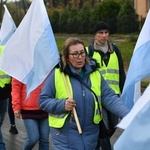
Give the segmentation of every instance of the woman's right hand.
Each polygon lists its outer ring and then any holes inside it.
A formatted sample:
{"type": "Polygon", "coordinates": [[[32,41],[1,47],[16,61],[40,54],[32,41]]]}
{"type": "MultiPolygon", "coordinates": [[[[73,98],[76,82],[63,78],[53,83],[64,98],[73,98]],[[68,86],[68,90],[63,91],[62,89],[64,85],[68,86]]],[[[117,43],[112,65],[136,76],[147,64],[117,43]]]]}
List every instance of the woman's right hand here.
{"type": "Polygon", "coordinates": [[[71,99],[73,98],[68,98],[67,100],[66,98],[65,105],[65,110],[68,111],[72,111],[74,106],[75,107],[76,107],[76,103],[75,100],[71,99]]]}

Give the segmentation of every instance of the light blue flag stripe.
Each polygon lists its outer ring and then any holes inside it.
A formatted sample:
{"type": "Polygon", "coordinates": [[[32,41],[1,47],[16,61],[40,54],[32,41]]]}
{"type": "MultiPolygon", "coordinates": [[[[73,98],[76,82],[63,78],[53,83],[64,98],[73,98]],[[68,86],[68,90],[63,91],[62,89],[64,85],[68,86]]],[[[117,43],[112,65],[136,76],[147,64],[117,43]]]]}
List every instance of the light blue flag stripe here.
{"type": "Polygon", "coordinates": [[[17,28],[13,25],[9,33],[10,34],[6,34],[8,35],[0,42],[0,45],[5,45],[15,31],[16,29],[17,28]]]}
{"type": "Polygon", "coordinates": [[[149,48],[150,48],[150,10],[149,11],[141,31],[138,38],[137,42],[135,46],[132,58],[129,66],[125,83],[122,94],[122,100],[126,103],[127,107],[131,109],[136,101],[138,100],[141,95],[141,86],[140,84],[142,80],[150,75],[150,54],[149,48]]]}
{"type": "Polygon", "coordinates": [[[122,95],[122,99],[125,103],[130,110],[133,107],[134,103],[133,98],[134,100],[134,92],[135,82],[136,84],[139,80],[140,81],[146,77],[150,76],[150,41],[147,42],[141,46],[135,51],[131,60],[129,69],[127,75],[126,81],[124,87],[124,89],[122,95]]]}
{"type": "Polygon", "coordinates": [[[34,62],[33,66],[31,70],[27,75],[22,81],[23,83],[27,85],[27,96],[28,98],[29,93],[35,89],[38,85],[42,83],[45,78],[59,61],[59,55],[57,47],[53,34],[50,24],[49,24],[47,28],[46,28],[41,36],[37,42],[36,47],[35,45],[34,56],[34,62]]]}
{"type": "Polygon", "coordinates": [[[16,26],[7,8],[5,4],[4,7],[5,10],[2,22],[0,33],[0,38],[1,42],[0,40],[0,45],[5,45],[10,38],[12,36],[16,29],[16,26]]]}
{"type": "Polygon", "coordinates": [[[116,142],[114,146],[114,150],[150,150],[150,117],[150,100],[144,107],[135,117],[132,121],[130,125],[126,128],[122,134],[116,142]]]}

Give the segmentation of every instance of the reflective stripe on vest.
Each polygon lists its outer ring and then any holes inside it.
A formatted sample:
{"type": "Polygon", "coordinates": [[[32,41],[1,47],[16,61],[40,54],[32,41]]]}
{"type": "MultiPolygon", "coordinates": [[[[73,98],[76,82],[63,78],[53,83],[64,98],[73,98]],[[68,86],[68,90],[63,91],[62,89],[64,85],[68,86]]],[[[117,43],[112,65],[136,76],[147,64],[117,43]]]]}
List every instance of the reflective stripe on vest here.
{"type": "MultiPolygon", "coordinates": [[[[11,77],[5,73],[1,70],[0,71],[0,86],[1,88],[5,87],[5,84],[9,84],[11,81],[11,77]]],[[[1,45],[0,47],[0,55],[1,55],[3,51],[3,47],[1,45]]]]}
{"type": "Polygon", "coordinates": [[[117,56],[115,52],[111,54],[110,53],[110,57],[107,68],[105,64],[103,61],[103,66],[101,63],[102,59],[101,61],[101,56],[98,52],[94,52],[93,57],[94,58],[95,58],[100,65],[100,69],[99,69],[104,78],[108,83],[111,88],[112,89],[114,90],[116,94],[120,94],[119,81],[119,65],[117,56]]]}
{"type": "MultiPolygon", "coordinates": [[[[91,85],[91,88],[95,93],[97,96],[99,102],[100,110],[102,108],[101,103],[101,77],[99,73],[99,71],[96,71],[90,74],[91,85]]],[[[95,100],[95,110],[93,120],[94,123],[97,124],[101,121],[102,118],[100,114],[101,114],[99,111],[98,103],[97,102],[96,97],[95,100]]],[[[94,97],[94,94],[93,95],[94,97]]]]}
{"type": "MultiPolygon", "coordinates": [[[[60,71],[60,69],[56,68],[55,71],[55,87],[56,91],[55,98],[62,100],[68,98],[68,94],[66,89],[64,85],[65,85],[64,82],[62,75],[60,71]]],[[[101,93],[100,88],[101,90],[101,84],[100,86],[101,81],[100,76],[98,70],[90,75],[91,83],[91,89],[95,92],[98,97],[100,106],[101,108],[101,103],[100,96],[101,98],[101,93]]],[[[64,125],[65,121],[69,114],[70,113],[65,113],[67,114],[55,115],[49,114],[49,124],[51,127],[60,128],[64,125]]],[[[97,124],[100,122],[101,118],[98,106],[96,99],[95,100],[95,107],[93,121],[96,125],[97,124]]],[[[66,75],[67,82],[72,96],[72,88],[70,80],[68,75],[66,75]]]]}

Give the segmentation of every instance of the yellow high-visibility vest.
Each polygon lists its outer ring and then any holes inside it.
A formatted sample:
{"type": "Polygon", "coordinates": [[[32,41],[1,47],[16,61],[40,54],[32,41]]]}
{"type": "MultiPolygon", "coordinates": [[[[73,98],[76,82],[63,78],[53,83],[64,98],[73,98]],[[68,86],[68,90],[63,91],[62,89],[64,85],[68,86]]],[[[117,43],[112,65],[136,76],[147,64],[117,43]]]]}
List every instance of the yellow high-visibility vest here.
{"type": "Polygon", "coordinates": [[[97,61],[100,65],[100,68],[99,69],[104,78],[107,82],[109,85],[111,89],[113,89],[116,94],[120,94],[119,81],[119,67],[118,58],[115,52],[111,54],[110,55],[109,61],[107,67],[103,61],[103,64],[102,66],[102,62],[103,60],[102,59],[100,54],[98,52],[94,52],[93,57],[93,58],[97,60],[97,61]]]}
{"type": "MultiPolygon", "coordinates": [[[[68,98],[69,95],[68,94],[66,89],[64,85],[64,81],[61,73],[59,68],[56,68],[55,71],[55,85],[56,93],[55,98],[59,99],[63,99],[68,98]]],[[[90,77],[91,83],[91,88],[96,94],[98,98],[100,107],[101,108],[101,77],[98,71],[91,73],[90,77]]],[[[70,113],[67,113],[58,115],[49,114],[49,124],[51,127],[60,128],[64,125],[65,121],[69,114],[70,113]]],[[[101,120],[102,119],[99,111],[98,103],[95,98],[94,104],[95,102],[95,108],[94,112],[93,121],[95,124],[98,124],[101,120]]],[[[67,75],[66,74],[66,78],[70,91],[71,91],[71,95],[73,95],[72,90],[72,88],[69,76],[67,75]]]]}
{"type": "MultiPolygon", "coordinates": [[[[11,77],[5,73],[1,70],[0,71],[0,87],[3,88],[5,87],[5,84],[9,84],[11,81],[11,77]]],[[[2,54],[3,50],[3,46],[0,46],[0,57],[2,54]]]]}

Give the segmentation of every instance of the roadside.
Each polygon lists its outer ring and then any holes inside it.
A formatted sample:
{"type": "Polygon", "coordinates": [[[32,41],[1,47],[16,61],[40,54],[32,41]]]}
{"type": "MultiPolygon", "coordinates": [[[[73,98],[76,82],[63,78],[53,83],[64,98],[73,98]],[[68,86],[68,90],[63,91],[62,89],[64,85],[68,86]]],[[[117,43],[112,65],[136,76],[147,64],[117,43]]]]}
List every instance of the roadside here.
{"type": "MultiPolygon", "coordinates": [[[[16,126],[19,133],[17,134],[11,134],[9,133],[10,125],[8,113],[6,113],[5,119],[2,126],[3,139],[6,145],[6,150],[22,150],[23,144],[26,137],[26,134],[24,126],[23,121],[22,119],[15,118],[16,126]]],[[[32,149],[33,150],[38,150],[38,144],[32,149]]],[[[52,150],[51,143],[51,139],[50,142],[50,150],[52,150]]]]}
{"type": "MultiPolygon", "coordinates": [[[[2,130],[4,141],[6,145],[6,149],[9,150],[21,150],[22,148],[22,146],[26,137],[26,134],[22,119],[17,119],[16,117],[16,126],[18,130],[19,133],[14,135],[10,134],[9,132],[10,126],[8,113],[6,113],[6,116],[4,122],[2,126],[2,130]]],[[[111,138],[111,142],[112,146],[112,148],[114,144],[117,139],[118,139],[122,132],[122,130],[118,128],[115,133],[111,138]]],[[[38,145],[37,145],[32,149],[34,150],[38,150],[38,145]]],[[[50,150],[52,150],[51,142],[51,138],[50,141],[50,150]]]]}

